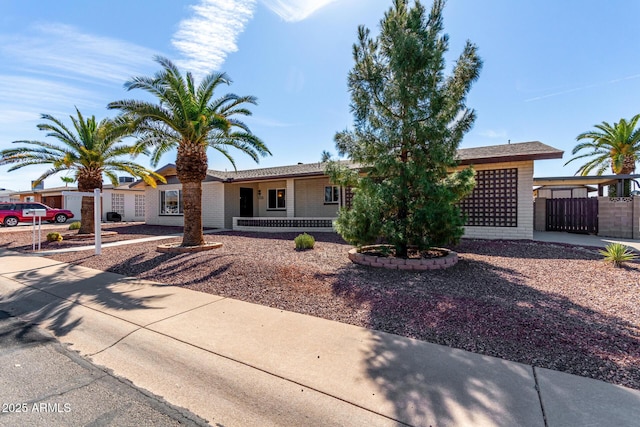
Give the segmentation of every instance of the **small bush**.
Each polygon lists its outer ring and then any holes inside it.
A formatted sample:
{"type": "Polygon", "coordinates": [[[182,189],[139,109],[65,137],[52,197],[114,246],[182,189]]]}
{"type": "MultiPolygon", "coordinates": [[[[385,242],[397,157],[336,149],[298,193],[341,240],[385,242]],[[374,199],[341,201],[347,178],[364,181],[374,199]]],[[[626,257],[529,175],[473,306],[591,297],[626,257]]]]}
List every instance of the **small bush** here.
{"type": "Polygon", "coordinates": [[[47,234],[46,238],[48,242],[61,241],[63,240],[63,238],[61,234],[57,232],[52,232],[47,234]]]}
{"type": "Polygon", "coordinates": [[[294,240],[296,248],[296,249],[300,250],[309,249],[313,249],[315,242],[315,241],[314,237],[306,233],[305,233],[298,235],[294,240]]]}
{"type": "Polygon", "coordinates": [[[69,226],[69,230],[76,230],[80,229],[81,225],[82,224],[78,221],[74,222],[72,222],[69,226]]]}
{"type": "Polygon", "coordinates": [[[612,263],[614,267],[622,266],[624,262],[629,261],[635,260],[638,256],[632,252],[629,247],[620,243],[612,243],[605,247],[605,250],[598,251],[604,256],[604,261],[612,263]]]}

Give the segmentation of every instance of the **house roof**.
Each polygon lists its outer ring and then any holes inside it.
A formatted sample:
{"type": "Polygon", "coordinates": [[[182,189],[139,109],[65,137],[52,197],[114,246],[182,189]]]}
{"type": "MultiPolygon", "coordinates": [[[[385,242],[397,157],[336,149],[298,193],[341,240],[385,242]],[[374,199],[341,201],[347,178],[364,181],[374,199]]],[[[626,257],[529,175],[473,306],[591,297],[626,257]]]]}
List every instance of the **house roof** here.
{"type": "MultiPolygon", "coordinates": [[[[321,176],[325,175],[326,163],[319,162],[318,163],[300,164],[294,165],[266,168],[237,171],[225,172],[213,170],[209,170],[208,175],[215,180],[228,182],[239,181],[273,179],[310,176],[321,176]]],[[[338,161],[342,164],[352,168],[358,167],[350,161],[338,161]]]]}
{"type": "MultiPolygon", "coordinates": [[[[564,152],[537,141],[461,149],[458,150],[460,165],[494,163],[547,159],[561,159],[564,152]]],[[[325,176],[326,163],[313,163],[227,172],[228,171],[208,170],[206,181],[230,182],[249,181],[283,179],[295,177],[325,176]]],[[[176,175],[176,164],[167,164],[155,172],[165,176],[176,175]]],[[[361,166],[350,161],[346,160],[338,162],[354,169],[361,166]]],[[[132,188],[145,184],[141,181],[131,184],[132,188]]]]}
{"type": "Polygon", "coordinates": [[[77,191],[77,188],[75,187],[59,186],[61,187],[54,187],[42,189],[29,190],[23,191],[14,192],[13,194],[18,195],[41,194],[60,193],[63,191],[77,191]]]}
{"type": "Polygon", "coordinates": [[[461,165],[480,164],[501,162],[520,161],[550,159],[561,159],[564,152],[537,141],[525,142],[471,148],[459,149],[458,154],[461,165]]]}
{"type": "Polygon", "coordinates": [[[616,184],[621,179],[633,179],[635,180],[640,179],[640,175],[612,175],[590,176],[553,177],[535,178],[533,180],[533,184],[542,186],[579,185],[607,185],[616,184]]]}

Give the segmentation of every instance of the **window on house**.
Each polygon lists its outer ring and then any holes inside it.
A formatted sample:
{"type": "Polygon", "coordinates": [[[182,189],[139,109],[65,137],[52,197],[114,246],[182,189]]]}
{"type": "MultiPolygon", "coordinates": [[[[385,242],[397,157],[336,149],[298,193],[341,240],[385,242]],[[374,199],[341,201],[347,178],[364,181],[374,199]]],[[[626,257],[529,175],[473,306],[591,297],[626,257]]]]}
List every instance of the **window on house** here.
{"type": "Polygon", "coordinates": [[[143,195],[137,195],[136,193],[135,198],[134,209],[134,213],[135,217],[144,217],[145,215],[145,196],[143,195]]]}
{"type": "Polygon", "coordinates": [[[165,190],[160,192],[160,215],[179,215],[183,214],[182,190],[165,190]]]}
{"type": "Polygon", "coordinates": [[[268,209],[286,209],[286,189],[268,189],[268,209]]]}
{"type": "Polygon", "coordinates": [[[116,212],[121,215],[124,216],[124,194],[119,194],[113,193],[111,199],[111,210],[112,212],[116,212]]]}
{"type": "Polygon", "coordinates": [[[325,186],[324,196],[324,200],[325,204],[332,204],[336,203],[336,205],[339,201],[340,194],[340,190],[339,186],[325,186]]]}

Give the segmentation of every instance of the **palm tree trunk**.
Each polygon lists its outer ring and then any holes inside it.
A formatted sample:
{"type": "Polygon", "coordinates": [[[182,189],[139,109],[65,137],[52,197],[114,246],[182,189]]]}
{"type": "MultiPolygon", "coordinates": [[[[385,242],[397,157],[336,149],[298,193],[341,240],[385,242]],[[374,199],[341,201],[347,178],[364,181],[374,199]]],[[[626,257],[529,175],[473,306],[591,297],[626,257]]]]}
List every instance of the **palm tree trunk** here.
{"type": "Polygon", "coordinates": [[[89,234],[94,232],[94,228],[95,224],[94,219],[94,202],[93,197],[87,196],[83,196],[81,204],[81,226],[79,230],[78,229],[78,234],[89,234]]]}
{"type": "Polygon", "coordinates": [[[202,182],[206,177],[208,165],[208,160],[206,154],[206,147],[199,144],[182,143],[178,148],[176,163],[177,176],[182,185],[183,192],[184,218],[183,241],[181,246],[197,246],[204,245],[204,241],[202,229],[202,182]]]}
{"type": "MultiPolygon", "coordinates": [[[[89,234],[93,233],[95,224],[94,219],[94,202],[93,197],[87,196],[82,196],[81,213],[81,226],[77,234],[89,234]]],[[[78,190],[81,192],[93,192],[95,188],[102,190],[102,170],[88,170],[82,172],[77,181],[78,183],[78,190]]]]}
{"type": "Polygon", "coordinates": [[[202,187],[201,180],[197,182],[187,182],[182,184],[183,188],[184,218],[184,230],[182,246],[199,246],[204,244],[202,228],[202,187]]]}

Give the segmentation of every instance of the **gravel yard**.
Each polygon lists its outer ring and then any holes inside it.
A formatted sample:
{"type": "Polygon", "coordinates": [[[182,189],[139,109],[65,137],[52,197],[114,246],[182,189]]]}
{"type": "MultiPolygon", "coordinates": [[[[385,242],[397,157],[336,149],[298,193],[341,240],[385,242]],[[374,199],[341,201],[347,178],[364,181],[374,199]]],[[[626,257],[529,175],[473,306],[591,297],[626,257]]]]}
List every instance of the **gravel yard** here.
{"type": "MultiPolygon", "coordinates": [[[[627,267],[616,269],[602,262],[600,256],[592,250],[526,241],[482,241],[466,240],[454,249],[460,254],[460,262],[452,268],[421,273],[380,270],[352,264],[346,257],[350,247],[333,233],[316,233],[316,248],[308,251],[295,251],[293,241],[297,233],[265,234],[226,232],[206,235],[206,240],[223,242],[224,247],[212,251],[189,254],[162,254],[155,251],[158,241],[103,249],[98,257],[87,251],[49,255],[52,259],[155,281],[361,326],[541,367],[553,369],[640,389],[640,262],[629,263],[627,267]]],[[[110,225],[103,228],[118,231],[118,236],[107,241],[179,233],[179,228],[163,227],[110,225]]],[[[20,251],[31,251],[31,232],[0,232],[0,247],[20,251]]],[[[65,241],[58,244],[43,243],[42,250],[79,244],[65,241]]],[[[180,238],[170,238],[161,243],[179,242],[180,238]]]]}

